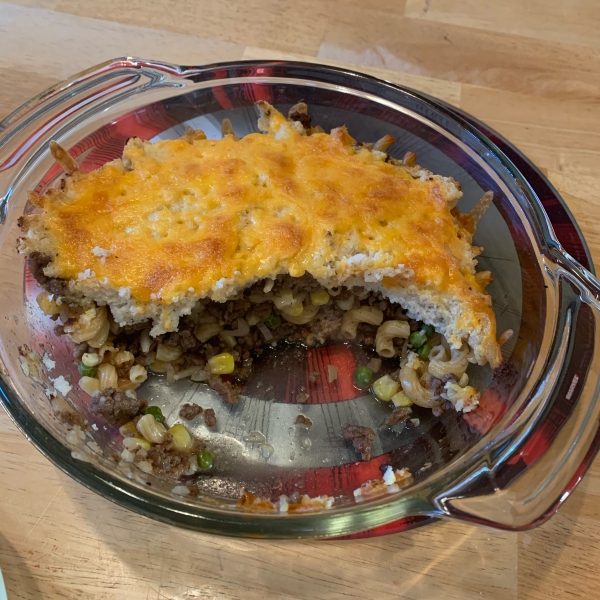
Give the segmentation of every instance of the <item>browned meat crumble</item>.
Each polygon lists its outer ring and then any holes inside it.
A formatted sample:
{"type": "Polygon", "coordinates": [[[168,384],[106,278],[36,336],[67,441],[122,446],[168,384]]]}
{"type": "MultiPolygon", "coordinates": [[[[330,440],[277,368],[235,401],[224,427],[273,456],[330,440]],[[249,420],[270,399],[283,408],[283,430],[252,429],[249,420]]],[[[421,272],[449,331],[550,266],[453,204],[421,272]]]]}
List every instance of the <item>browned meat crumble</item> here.
{"type": "Polygon", "coordinates": [[[348,424],[345,424],[342,429],[342,432],[345,440],[351,441],[355,450],[360,453],[363,460],[369,460],[374,442],[378,437],[372,429],[364,426],[348,424]]]}
{"type": "Polygon", "coordinates": [[[182,419],[191,420],[203,412],[203,408],[199,405],[194,403],[186,403],[180,408],[179,415],[182,419]]]}
{"type": "Polygon", "coordinates": [[[146,400],[137,396],[133,393],[118,391],[110,387],[99,392],[95,392],[92,397],[90,405],[90,410],[95,414],[103,418],[109,426],[114,427],[122,425],[130,421],[142,411],[147,405],[146,400]]]}
{"type": "Polygon", "coordinates": [[[215,427],[217,424],[217,420],[214,409],[210,408],[209,408],[204,411],[205,422],[208,427],[215,427]]]}

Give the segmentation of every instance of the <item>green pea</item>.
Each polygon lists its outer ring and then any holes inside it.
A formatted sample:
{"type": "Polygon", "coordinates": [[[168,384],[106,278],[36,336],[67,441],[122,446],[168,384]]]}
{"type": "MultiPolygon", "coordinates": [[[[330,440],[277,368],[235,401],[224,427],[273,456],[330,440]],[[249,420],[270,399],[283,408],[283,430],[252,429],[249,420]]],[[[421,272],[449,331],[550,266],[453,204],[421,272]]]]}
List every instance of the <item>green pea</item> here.
{"type": "Polygon", "coordinates": [[[97,373],[98,368],[97,366],[89,367],[85,365],[81,362],[78,367],[78,369],[79,373],[83,376],[91,377],[95,377],[97,373]]]}
{"type": "Polygon", "coordinates": [[[198,453],[197,458],[198,466],[202,469],[210,469],[213,464],[213,455],[209,450],[204,450],[198,453]]]}
{"type": "Polygon", "coordinates": [[[428,338],[432,336],[435,332],[435,330],[433,326],[429,324],[424,324],[421,330],[425,333],[428,338]]]}
{"type": "Polygon", "coordinates": [[[425,333],[421,330],[422,331],[416,331],[412,333],[409,337],[409,343],[415,348],[419,348],[427,341],[427,337],[425,333]]]}
{"type": "Polygon", "coordinates": [[[432,348],[430,344],[429,343],[425,343],[418,349],[417,353],[419,357],[423,360],[427,360],[430,352],[432,348]]]}
{"type": "Polygon", "coordinates": [[[281,322],[281,318],[278,314],[273,313],[269,315],[269,316],[264,322],[267,327],[272,330],[274,330],[280,326],[281,322]]]}
{"type": "Polygon", "coordinates": [[[145,408],[144,408],[142,412],[145,415],[149,414],[153,416],[154,417],[156,421],[161,423],[164,421],[164,417],[160,408],[161,407],[155,406],[149,406],[145,408]]]}
{"type": "Polygon", "coordinates": [[[353,375],[353,381],[357,387],[365,388],[369,386],[372,380],[373,376],[373,371],[369,367],[363,366],[358,366],[353,375]]]}

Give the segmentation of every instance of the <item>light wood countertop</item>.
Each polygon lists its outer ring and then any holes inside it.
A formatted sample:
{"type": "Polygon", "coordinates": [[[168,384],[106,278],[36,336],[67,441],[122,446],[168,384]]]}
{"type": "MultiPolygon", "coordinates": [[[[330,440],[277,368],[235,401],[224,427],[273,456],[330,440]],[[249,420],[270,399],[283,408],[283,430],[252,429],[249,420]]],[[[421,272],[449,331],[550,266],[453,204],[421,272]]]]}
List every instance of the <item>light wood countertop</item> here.
{"type": "MultiPolygon", "coordinates": [[[[600,5],[596,0],[481,1],[477,0],[308,0],[220,0],[101,0],[16,0],[12,3],[0,2],[0,118],[58,80],[110,58],[128,54],[187,64],[246,58],[292,58],[348,66],[430,93],[470,112],[506,136],[541,167],[566,200],[584,232],[597,265],[600,261],[600,5]]],[[[355,599],[495,599],[600,598],[600,459],[556,516],[540,529],[515,535],[444,521],[402,534],[359,541],[307,542],[275,542],[232,540],[184,531],[139,517],[88,491],[50,464],[16,429],[0,409],[0,564],[10,600],[50,598],[121,599],[355,599]]]]}

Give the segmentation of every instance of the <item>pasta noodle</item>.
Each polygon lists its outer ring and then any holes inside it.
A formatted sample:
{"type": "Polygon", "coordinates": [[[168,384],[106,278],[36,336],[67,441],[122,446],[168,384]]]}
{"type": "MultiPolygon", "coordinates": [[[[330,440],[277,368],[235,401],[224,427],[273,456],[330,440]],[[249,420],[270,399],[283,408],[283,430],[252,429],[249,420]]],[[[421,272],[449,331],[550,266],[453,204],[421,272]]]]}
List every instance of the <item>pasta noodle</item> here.
{"type": "Polygon", "coordinates": [[[386,358],[391,358],[396,354],[392,339],[397,338],[407,339],[410,335],[410,327],[407,321],[390,320],[383,323],[379,326],[376,335],[376,352],[380,355],[386,358]]]}
{"type": "Polygon", "coordinates": [[[335,302],[336,304],[341,310],[346,311],[351,310],[354,306],[355,300],[355,296],[351,295],[344,299],[336,299],[335,302]]]}
{"type": "Polygon", "coordinates": [[[129,362],[134,362],[134,356],[131,352],[127,351],[119,351],[115,356],[112,363],[116,366],[119,366],[129,362]]]}
{"type": "Polygon", "coordinates": [[[215,322],[213,323],[205,323],[198,326],[195,330],[194,335],[200,342],[205,343],[211,338],[218,334],[223,330],[222,326],[215,322]]]}
{"type": "Polygon", "coordinates": [[[88,345],[94,348],[100,348],[106,341],[110,332],[110,327],[108,319],[105,318],[103,322],[99,331],[91,338],[87,340],[88,345]]]}
{"type": "Polygon", "coordinates": [[[459,378],[464,374],[469,364],[468,357],[468,347],[464,345],[460,350],[452,349],[448,359],[448,354],[442,346],[436,346],[430,353],[429,372],[435,377],[440,379],[446,375],[452,374],[459,378]],[[444,349],[444,354],[441,355],[439,348],[444,349]],[[437,351],[433,357],[431,356],[435,349],[437,351]]]}
{"type": "Polygon", "coordinates": [[[364,306],[359,306],[361,307],[351,309],[344,314],[340,330],[343,336],[347,339],[352,339],[356,338],[358,324],[362,322],[377,326],[381,324],[383,320],[383,313],[378,307],[364,306]]]}
{"type": "Polygon", "coordinates": [[[88,342],[92,340],[96,342],[104,335],[104,339],[96,347],[101,347],[108,335],[110,329],[108,320],[106,307],[102,306],[89,309],[79,317],[74,325],[65,326],[65,331],[70,334],[71,339],[76,343],[88,342]]]}
{"type": "Polygon", "coordinates": [[[114,388],[118,388],[118,378],[117,373],[115,368],[112,364],[104,363],[98,367],[97,375],[100,382],[100,388],[105,389],[110,387],[114,388]]]}
{"type": "Polygon", "coordinates": [[[309,304],[303,308],[302,314],[298,315],[293,315],[282,311],[282,317],[287,321],[295,324],[302,325],[306,324],[313,320],[316,316],[321,306],[309,304]]]}
{"type": "Polygon", "coordinates": [[[146,354],[149,352],[151,344],[151,339],[149,333],[150,329],[146,329],[141,333],[140,340],[140,348],[142,352],[146,354]]]}
{"type": "Polygon", "coordinates": [[[132,383],[138,385],[147,379],[147,370],[143,366],[139,365],[133,365],[129,371],[129,377],[132,383]]]}
{"type": "Polygon", "coordinates": [[[425,408],[434,408],[439,406],[443,403],[433,395],[430,391],[423,387],[414,369],[407,365],[400,369],[400,379],[403,391],[415,404],[425,408]]]}
{"type": "Polygon", "coordinates": [[[183,352],[182,348],[175,346],[168,346],[164,344],[158,344],[156,356],[157,360],[167,363],[177,360],[181,356],[183,352]]]}

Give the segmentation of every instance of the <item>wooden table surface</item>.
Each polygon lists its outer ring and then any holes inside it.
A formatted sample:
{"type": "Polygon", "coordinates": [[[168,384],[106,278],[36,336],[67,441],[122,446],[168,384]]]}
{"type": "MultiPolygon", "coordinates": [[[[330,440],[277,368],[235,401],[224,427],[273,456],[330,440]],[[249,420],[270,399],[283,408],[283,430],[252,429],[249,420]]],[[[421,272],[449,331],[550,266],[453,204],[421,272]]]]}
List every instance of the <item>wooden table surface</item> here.
{"type": "MultiPolygon", "coordinates": [[[[582,228],[596,261],[600,265],[600,6],[596,0],[379,0],[371,3],[366,0],[180,0],[18,0],[0,3],[0,118],[58,80],[112,57],[130,55],[188,64],[247,58],[293,58],[348,66],[421,90],[460,106],[504,134],[542,168],[570,206],[582,228]]],[[[548,524],[527,533],[513,534],[443,522],[398,535],[355,542],[268,542],[233,540],[192,533],[147,520],[118,507],[83,488],[53,466],[29,444],[0,409],[0,563],[10,598],[245,599],[297,598],[308,599],[495,599],[600,598],[600,460],[556,516],[548,524]]]]}

